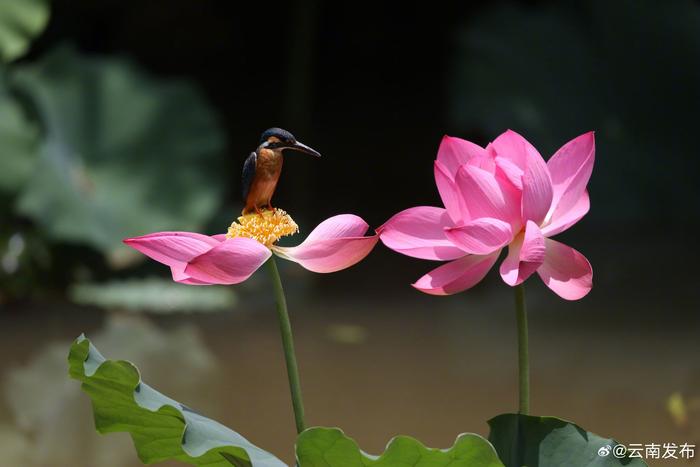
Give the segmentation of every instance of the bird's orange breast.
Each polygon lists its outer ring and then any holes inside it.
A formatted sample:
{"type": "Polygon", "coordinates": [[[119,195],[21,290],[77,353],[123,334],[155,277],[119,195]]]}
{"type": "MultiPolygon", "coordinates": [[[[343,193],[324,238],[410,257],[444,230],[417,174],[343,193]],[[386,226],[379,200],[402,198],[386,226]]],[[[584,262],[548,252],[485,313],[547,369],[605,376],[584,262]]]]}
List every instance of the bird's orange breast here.
{"type": "Polygon", "coordinates": [[[255,175],[248,196],[246,204],[249,206],[261,207],[269,204],[277,185],[281,172],[283,162],[283,158],[281,154],[267,149],[263,149],[259,151],[256,162],[255,175]]]}
{"type": "Polygon", "coordinates": [[[279,178],[282,169],[283,157],[281,153],[266,149],[261,149],[258,154],[256,165],[256,171],[254,175],[269,178],[279,178]]]}

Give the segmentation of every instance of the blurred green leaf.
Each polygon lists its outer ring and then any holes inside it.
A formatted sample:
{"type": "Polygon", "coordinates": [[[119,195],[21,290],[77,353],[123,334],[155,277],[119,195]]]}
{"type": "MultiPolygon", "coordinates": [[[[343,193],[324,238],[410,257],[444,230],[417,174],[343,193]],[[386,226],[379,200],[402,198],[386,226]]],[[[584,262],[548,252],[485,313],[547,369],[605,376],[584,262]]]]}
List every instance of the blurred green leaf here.
{"type": "Polygon", "coordinates": [[[296,455],[300,467],[401,467],[405,466],[420,467],[502,467],[494,449],[487,440],[478,435],[469,433],[460,435],[451,448],[445,450],[428,448],[415,439],[405,436],[399,436],[392,439],[381,456],[371,456],[361,451],[354,440],[345,436],[341,429],[314,427],[306,430],[299,435],[296,445],[296,455]]]}
{"type": "Polygon", "coordinates": [[[22,55],[27,51],[31,40],[43,31],[49,19],[49,0],[4,0],[0,5],[0,59],[4,62],[9,62],[22,55]]]}
{"type": "Polygon", "coordinates": [[[232,288],[218,287],[190,287],[175,283],[171,280],[153,277],[144,279],[116,280],[101,284],[76,284],[69,291],[70,298],[77,303],[87,305],[94,305],[109,309],[122,309],[132,311],[143,311],[161,313],[190,312],[215,312],[231,310],[236,305],[236,295],[232,288]]]}
{"type": "Polygon", "coordinates": [[[0,156],[0,190],[4,191],[13,192],[20,188],[30,177],[36,164],[39,145],[39,130],[37,124],[30,119],[17,99],[12,96],[4,85],[4,78],[0,82],[0,144],[2,148],[2,156],[0,156]]]}
{"type": "Polygon", "coordinates": [[[39,224],[54,239],[86,243],[108,254],[121,247],[121,238],[161,230],[195,230],[211,217],[218,205],[222,187],[222,174],[219,165],[223,148],[223,136],[212,110],[195,88],[184,82],[162,81],[146,76],[125,60],[81,56],[74,49],[64,47],[52,52],[35,64],[18,67],[12,76],[12,84],[32,102],[45,132],[37,163],[18,200],[18,210],[39,224]]]}
{"type": "Polygon", "coordinates": [[[280,467],[286,465],[274,456],[253,445],[239,434],[175,401],[161,394],[141,381],[137,368],[129,362],[106,360],[88,340],[82,336],[73,343],[68,357],[71,377],[82,382],[82,388],[92,399],[96,427],[99,433],[130,432],[140,459],[147,464],[172,459],[198,466],[217,467],[229,466],[280,467]]]}
{"type": "Polygon", "coordinates": [[[553,417],[541,417],[516,414],[503,414],[489,420],[491,431],[489,437],[506,467],[558,467],[565,466],[588,467],[609,467],[622,466],[639,467],[647,465],[640,459],[616,458],[611,450],[619,443],[612,439],[606,439],[589,432],[570,422],[553,417]]]}

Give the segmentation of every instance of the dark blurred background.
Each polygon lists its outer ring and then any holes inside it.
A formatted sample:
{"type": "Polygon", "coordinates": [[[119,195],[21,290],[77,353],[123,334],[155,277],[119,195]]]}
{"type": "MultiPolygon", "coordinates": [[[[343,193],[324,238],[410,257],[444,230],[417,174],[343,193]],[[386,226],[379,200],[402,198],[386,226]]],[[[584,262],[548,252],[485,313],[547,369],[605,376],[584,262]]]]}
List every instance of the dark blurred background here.
{"type": "MultiPolygon", "coordinates": [[[[570,418],[592,431],[630,443],[700,441],[700,365],[697,232],[700,196],[697,130],[700,95],[700,4],[694,1],[352,2],[305,0],[282,2],[54,0],[47,11],[44,0],[30,0],[24,13],[0,5],[0,52],[3,58],[0,98],[0,335],[5,401],[0,400],[0,465],[135,466],[127,437],[93,435],[88,402],[64,373],[68,341],[84,330],[108,356],[133,360],[153,386],[234,428],[256,443],[290,462],[294,436],[281,353],[265,275],[233,288],[197,288],[171,284],[166,269],[123,248],[120,239],[159,230],[224,231],[241,210],[239,171],[265,128],[279,125],[324,154],[322,160],[289,154],[274,202],[292,214],[304,233],[331,215],[348,212],[362,216],[374,228],[407,206],[440,204],[431,168],[443,133],[485,145],[508,127],[526,136],[547,159],[564,143],[585,131],[596,130],[596,164],[589,187],[592,209],[580,223],[559,237],[589,257],[595,272],[593,292],[579,302],[563,302],[534,278],[528,281],[534,413],[570,418]]],[[[410,434],[435,447],[448,447],[460,431],[487,433],[486,419],[516,408],[516,354],[511,292],[494,271],[473,291],[445,298],[423,296],[408,285],[437,264],[400,256],[380,246],[360,265],[333,275],[313,275],[290,263],[283,268],[297,340],[309,422],[342,427],[366,450],[377,454],[393,434],[410,434]]]]}

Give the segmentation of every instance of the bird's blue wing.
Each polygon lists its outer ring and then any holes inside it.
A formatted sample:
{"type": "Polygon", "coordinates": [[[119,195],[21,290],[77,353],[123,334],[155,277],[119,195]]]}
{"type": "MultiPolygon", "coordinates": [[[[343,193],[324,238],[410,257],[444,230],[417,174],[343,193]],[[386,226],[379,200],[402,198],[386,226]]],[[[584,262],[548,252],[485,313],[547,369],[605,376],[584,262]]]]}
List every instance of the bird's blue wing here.
{"type": "Polygon", "coordinates": [[[256,169],[256,162],[257,156],[256,152],[252,152],[248,157],[245,162],[243,167],[242,176],[242,193],[243,201],[245,202],[251,187],[255,173],[256,169]]]}

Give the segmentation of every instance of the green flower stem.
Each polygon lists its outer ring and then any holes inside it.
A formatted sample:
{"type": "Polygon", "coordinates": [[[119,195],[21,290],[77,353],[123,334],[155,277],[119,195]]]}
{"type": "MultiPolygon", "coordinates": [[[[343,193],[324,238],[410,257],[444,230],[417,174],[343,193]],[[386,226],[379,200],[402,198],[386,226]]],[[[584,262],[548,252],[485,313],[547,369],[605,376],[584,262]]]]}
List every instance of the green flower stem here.
{"type": "Polygon", "coordinates": [[[515,296],[516,314],[518,334],[518,354],[519,376],[519,414],[528,415],[530,410],[530,386],[529,363],[528,334],[527,313],[526,308],[524,282],[514,287],[515,291],[515,296]]]}
{"type": "Polygon", "coordinates": [[[277,311],[286,363],[297,434],[305,430],[304,412],[298,368],[295,353],[292,333],[285,296],[279,272],[273,255],[267,262],[270,275],[272,280],[277,306],[277,311]]]}

